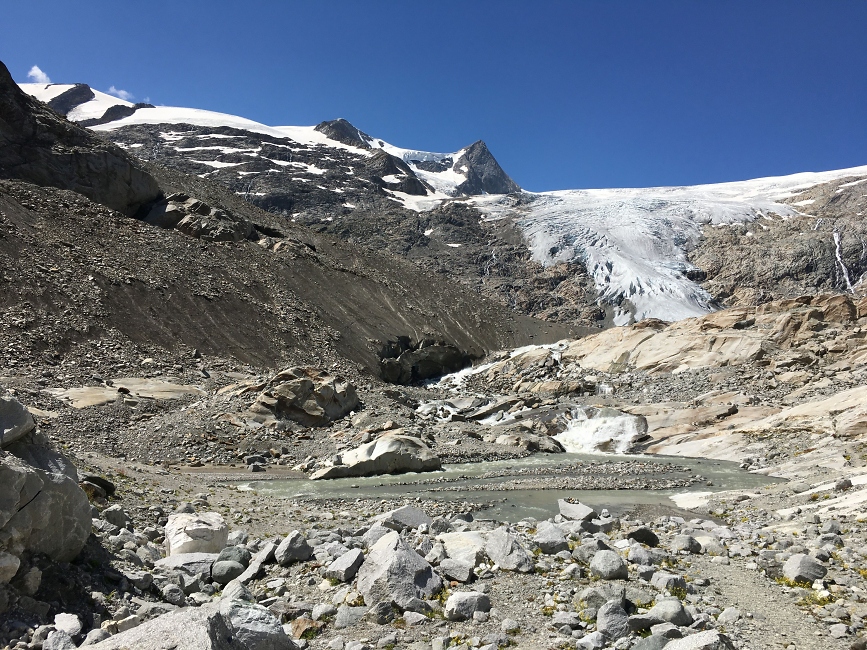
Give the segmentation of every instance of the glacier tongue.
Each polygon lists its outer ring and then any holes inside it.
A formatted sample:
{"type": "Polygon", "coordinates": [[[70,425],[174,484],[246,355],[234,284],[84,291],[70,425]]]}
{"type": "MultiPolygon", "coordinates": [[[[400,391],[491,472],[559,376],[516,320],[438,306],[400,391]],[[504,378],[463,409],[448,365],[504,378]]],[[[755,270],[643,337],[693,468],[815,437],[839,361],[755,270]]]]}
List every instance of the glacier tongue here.
{"type": "Polygon", "coordinates": [[[796,207],[780,201],[818,184],[841,178],[867,174],[867,166],[849,169],[699,186],[584,190],[526,193],[523,201],[510,196],[484,196],[471,199],[491,219],[513,217],[526,236],[533,258],[546,266],[565,261],[582,261],[594,279],[600,302],[614,306],[614,322],[619,325],[650,317],[671,321],[708,313],[716,308],[711,295],[686,276],[694,268],[686,255],[698,242],[704,225],[721,226],[748,222],[774,214],[784,217],[797,215],[796,207]]]}

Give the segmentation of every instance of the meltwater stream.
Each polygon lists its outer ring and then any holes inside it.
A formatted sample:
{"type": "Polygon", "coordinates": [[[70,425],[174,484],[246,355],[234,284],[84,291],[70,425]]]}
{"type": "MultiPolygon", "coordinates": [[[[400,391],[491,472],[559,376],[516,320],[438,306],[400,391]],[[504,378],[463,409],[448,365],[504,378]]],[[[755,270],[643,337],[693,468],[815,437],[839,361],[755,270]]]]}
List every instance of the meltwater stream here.
{"type": "Polygon", "coordinates": [[[294,499],[404,499],[419,498],[423,501],[493,503],[492,507],[479,514],[484,518],[515,522],[526,517],[544,519],[557,514],[557,500],[561,498],[577,499],[598,509],[607,507],[614,515],[629,511],[638,506],[654,506],[674,509],[673,494],[741,489],[758,489],[777,480],[766,476],[748,473],[732,462],[678,457],[565,453],[561,454],[539,454],[521,459],[449,465],[443,471],[315,481],[304,479],[278,480],[240,484],[240,489],[254,489],[261,494],[294,499]],[[581,484],[582,475],[605,472],[607,462],[621,463],[635,461],[652,466],[647,478],[682,481],[699,474],[702,480],[688,488],[654,489],[617,489],[617,483],[628,484],[628,480],[611,477],[611,489],[562,489],[571,482],[581,484]],[[535,487],[524,490],[519,482],[533,478],[535,487]]]}

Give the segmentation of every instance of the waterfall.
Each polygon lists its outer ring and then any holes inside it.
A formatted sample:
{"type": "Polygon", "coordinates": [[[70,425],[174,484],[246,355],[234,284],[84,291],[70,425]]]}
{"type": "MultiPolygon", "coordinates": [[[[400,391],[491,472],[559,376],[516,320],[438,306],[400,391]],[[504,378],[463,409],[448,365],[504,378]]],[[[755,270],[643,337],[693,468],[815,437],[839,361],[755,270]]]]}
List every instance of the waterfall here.
{"type": "Polygon", "coordinates": [[[833,234],[835,245],[835,252],[836,260],[841,270],[842,275],[845,280],[846,285],[849,292],[854,294],[855,291],[851,283],[848,270],[842,258],[840,243],[840,234],[835,230],[833,234]]]}

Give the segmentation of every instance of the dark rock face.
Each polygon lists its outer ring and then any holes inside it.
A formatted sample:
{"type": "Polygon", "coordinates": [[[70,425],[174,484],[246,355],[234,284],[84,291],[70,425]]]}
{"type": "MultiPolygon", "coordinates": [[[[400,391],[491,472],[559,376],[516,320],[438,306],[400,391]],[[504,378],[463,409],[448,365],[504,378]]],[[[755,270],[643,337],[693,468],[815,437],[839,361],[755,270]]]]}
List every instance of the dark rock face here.
{"type": "Polygon", "coordinates": [[[345,119],[340,118],[335,120],[321,122],[314,128],[325,135],[329,138],[348,145],[366,149],[370,148],[368,142],[373,139],[368,135],[361,131],[345,119]]]}
{"type": "Polygon", "coordinates": [[[507,194],[521,191],[520,187],[507,175],[490,152],[483,141],[477,141],[468,148],[463,155],[455,163],[454,168],[459,169],[466,165],[467,171],[467,181],[458,186],[458,193],[462,195],[497,194],[507,194]]]}
{"type": "Polygon", "coordinates": [[[55,97],[48,102],[48,107],[62,115],[66,115],[77,106],[94,98],[95,96],[91,88],[85,84],[76,84],[71,88],[56,97],[55,97]]]}
{"type": "Polygon", "coordinates": [[[116,105],[108,108],[103,115],[99,118],[90,119],[79,122],[80,126],[88,127],[103,124],[127,117],[135,113],[139,105],[131,107],[122,105],[116,105]]]}
{"type": "MultiPolygon", "coordinates": [[[[4,65],[0,62],[0,178],[22,179],[40,185],[75,191],[103,205],[127,214],[134,214],[143,206],[156,200],[162,194],[158,184],[141,166],[116,146],[106,142],[79,126],[69,123],[39,102],[22,92],[15,83],[4,65]]],[[[77,86],[68,92],[93,92],[85,86],[83,91],[77,86]]]]}
{"type": "Polygon", "coordinates": [[[386,346],[385,355],[380,364],[382,378],[387,382],[405,385],[448,374],[470,365],[472,357],[455,346],[444,342],[424,341],[418,344],[411,344],[407,337],[402,337],[396,342],[391,342],[386,346]]]}
{"type": "Polygon", "coordinates": [[[413,195],[424,196],[428,194],[429,188],[421,182],[410,168],[404,161],[383,151],[378,151],[364,166],[372,181],[380,187],[413,195]],[[385,181],[383,177],[393,176],[397,178],[396,182],[385,181]]]}
{"type": "Polygon", "coordinates": [[[852,179],[843,178],[805,190],[786,201],[797,203],[812,199],[812,204],[798,205],[799,216],[784,219],[770,218],[762,220],[761,227],[751,224],[720,228],[705,227],[700,244],[690,254],[690,259],[706,276],[702,286],[725,306],[756,305],[779,299],[831,291],[850,293],[867,271],[867,260],[863,243],[867,238],[867,223],[861,215],[867,208],[867,195],[864,184],[847,185],[852,179]]]}

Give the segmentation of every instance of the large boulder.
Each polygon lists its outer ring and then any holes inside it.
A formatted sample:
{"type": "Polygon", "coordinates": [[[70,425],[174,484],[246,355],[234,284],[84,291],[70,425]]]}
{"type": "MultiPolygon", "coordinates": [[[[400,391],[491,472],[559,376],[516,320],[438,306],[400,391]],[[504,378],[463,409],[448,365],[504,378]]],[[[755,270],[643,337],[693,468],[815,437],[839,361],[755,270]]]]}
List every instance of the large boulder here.
{"type": "Polygon", "coordinates": [[[6,446],[16,441],[34,429],[36,425],[32,415],[18,400],[10,396],[0,396],[0,447],[6,446]]]}
{"type": "Polygon", "coordinates": [[[220,514],[215,512],[203,513],[179,513],[170,515],[165,527],[165,542],[168,556],[181,554],[196,553],[220,553],[228,544],[228,527],[220,514]]]}
{"type": "Polygon", "coordinates": [[[628,575],[628,571],[627,566],[619,554],[611,550],[599,550],[595,554],[590,563],[590,571],[592,575],[604,580],[627,579],[628,575]]]}
{"type": "Polygon", "coordinates": [[[478,566],[483,560],[485,556],[484,550],[486,542],[481,533],[473,531],[468,531],[464,532],[451,532],[438,535],[436,539],[443,544],[447,557],[456,560],[465,562],[474,567],[478,566]]]}
{"type": "Polygon", "coordinates": [[[441,591],[443,584],[429,563],[422,558],[397,532],[391,532],[378,540],[371,548],[357,575],[357,588],[369,606],[379,602],[394,602],[401,607],[408,606],[413,599],[426,599],[441,591]]]}
{"type": "Polygon", "coordinates": [[[76,557],[85,544],[92,526],[89,500],[78,484],[77,471],[66,457],[38,444],[31,444],[20,438],[0,454],[0,550],[19,557],[23,552],[44,553],[57,561],[69,561],[76,557]]]}
{"type": "Polygon", "coordinates": [[[459,621],[470,620],[476,612],[489,612],[491,608],[490,598],[486,593],[474,592],[458,592],[451,595],[447,600],[443,612],[447,620],[454,621],[459,621]]]}
{"type": "Polygon", "coordinates": [[[782,570],[783,576],[791,582],[801,584],[811,584],[815,581],[823,578],[827,573],[827,568],[817,560],[810,556],[805,554],[794,554],[785,563],[782,570]]]}
{"type": "Polygon", "coordinates": [[[298,367],[285,370],[274,376],[266,385],[250,409],[251,418],[266,424],[280,420],[291,420],[307,427],[324,426],[335,420],[342,418],[358,406],[359,400],[354,385],[341,377],[337,377],[319,369],[308,367],[302,368],[298,367]]]}
{"type": "Polygon", "coordinates": [[[676,639],[671,641],[665,646],[666,650],[734,650],[734,646],[726,635],[720,633],[714,630],[708,630],[687,636],[681,639],[676,639]]]}
{"type": "Polygon", "coordinates": [[[432,518],[420,509],[410,505],[406,505],[399,508],[374,517],[374,522],[378,522],[383,526],[393,530],[402,531],[408,528],[413,530],[422,525],[430,526],[433,522],[432,518]]]}
{"type": "Polygon", "coordinates": [[[318,470],[311,475],[312,480],[410,472],[436,471],[442,468],[440,459],[418,438],[400,435],[385,435],[372,442],[360,446],[342,455],[338,464],[318,470]]]}
{"type": "Polygon", "coordinates": [[[277,619],[266,609],[260,606],[236,601],[223,601],[194,608],[183,608],[158,617],[91,646],[95,650],[124,650],[132,648],[143,650],[244,650],[251,648],[265,650],[292,650],[297,647],[283,631],[277,619]]]}

